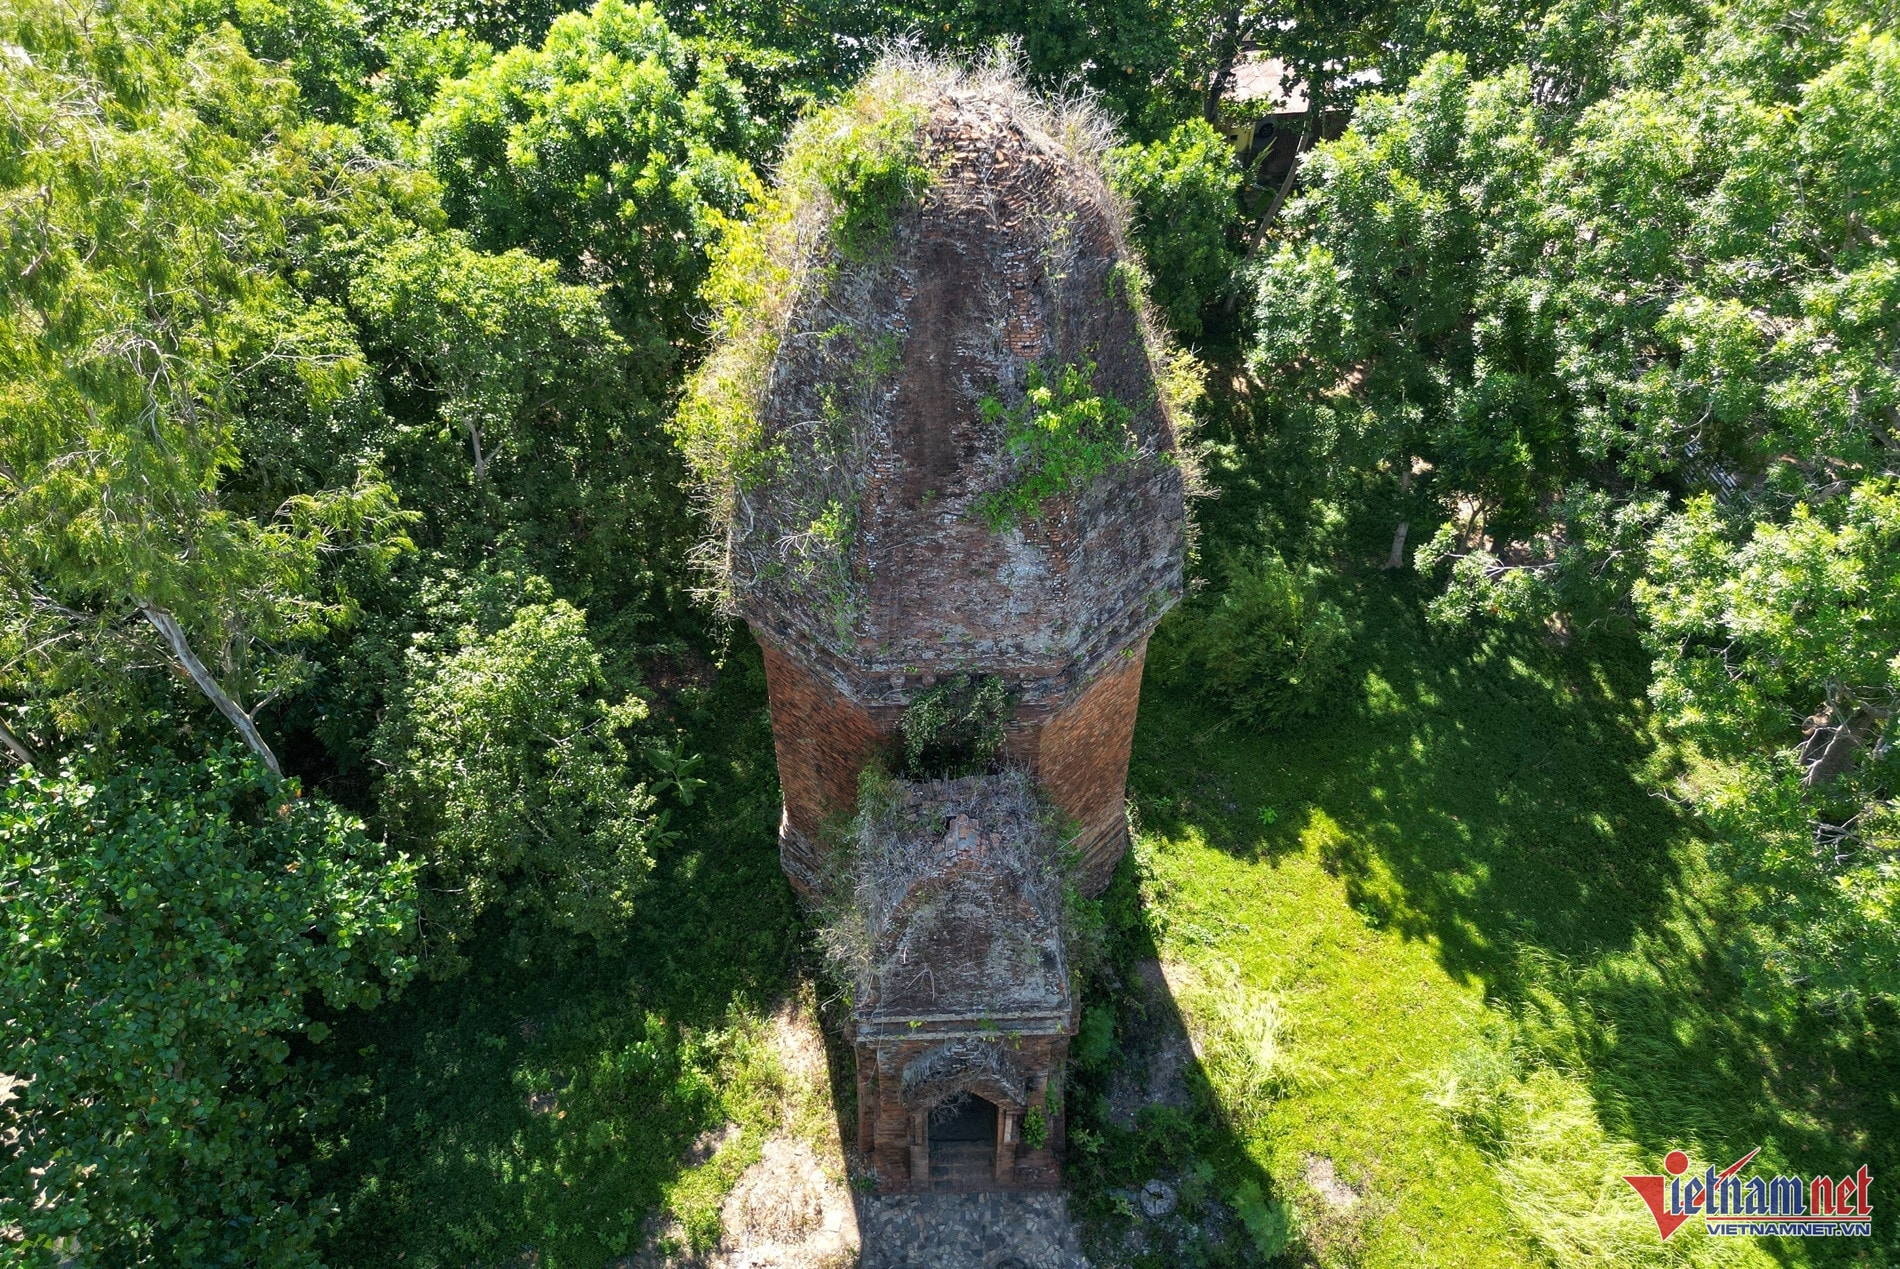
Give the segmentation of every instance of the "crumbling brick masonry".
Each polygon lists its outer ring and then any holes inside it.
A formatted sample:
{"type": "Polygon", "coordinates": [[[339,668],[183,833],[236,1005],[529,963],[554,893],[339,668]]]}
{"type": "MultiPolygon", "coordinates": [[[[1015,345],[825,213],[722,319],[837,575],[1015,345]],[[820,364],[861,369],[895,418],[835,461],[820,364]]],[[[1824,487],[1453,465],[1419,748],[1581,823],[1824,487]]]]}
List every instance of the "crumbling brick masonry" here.
{"type": "MultiPolygon", "coordinates": [[[[714,498],[725,522],[718,562],[730,599],[763,647],[783,798],[781,860],[796,889],[816,906],[838,899],[826,843],[846,841],[866,766],[893,763],[905,711],[923,691],[959,675],[995,676],[1010,693],[1003,765],[1033,782],[1074,828],[1079,888],[1098,894],[1126,848],[1125,783],[1147,638],[1181,592],[1191,474],[1166,346],[1146,312],[1140,269],[1123,238],[1123,212],[1101,178],[1100,155],[1110,136],[1088,109],[1041,102],[999,71],[962,72],[919,61],[888,61],[826,127],[844,136],[852,116],[916,118],[915,156],[930,177],[874,249],[844,249],[832,236],[837,207],[788,221],[779,238],[769,367],[757,380],[751,460],[714,498]],[[1090,399],[1122,431],[1111,456],[1017,515],[998,514],[998,500],[1036,475],[1034,448],[1010,437],[1032,386],[1083,373],[1090,399]]],[[[918,897],[1004,884],[977,874],[1010,852],[980,845],[1011,830],[984,789],[934,784],[916,805],[937,808],[906,829],[943,867],[900,897],[874,892],[910,915],[859,913],[888,933],[930,911],[929,938],[904,944],[913,989],[895,993],[886,980],[856,1014],[862,1140],[884,1188],[1055,1186],[1063,1137],[1058,1093],[1076,1013],[1072,984],[1037,961],[1009,974],[984,959],[1004,935],[1059,949],[1058,913],[996,902],[945,915],[918,897]]],[[[1052,411],[1033,425],[1069,426],[1052,411]]]]}

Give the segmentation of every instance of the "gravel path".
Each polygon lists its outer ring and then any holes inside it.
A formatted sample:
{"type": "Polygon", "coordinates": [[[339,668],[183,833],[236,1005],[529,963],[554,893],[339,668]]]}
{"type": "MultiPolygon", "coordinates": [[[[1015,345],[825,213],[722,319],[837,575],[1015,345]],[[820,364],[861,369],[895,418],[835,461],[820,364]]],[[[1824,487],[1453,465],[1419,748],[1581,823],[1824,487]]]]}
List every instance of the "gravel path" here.
{"type": "Polygon", "coordinates": [[[862,1246],[860,1269],[1091,1269],[1090,1262],[1081,1254],[1078,1236],[1062,1194],[971,1193],[967,1194],[859,1196],[858,1217],[862,1246]]]}

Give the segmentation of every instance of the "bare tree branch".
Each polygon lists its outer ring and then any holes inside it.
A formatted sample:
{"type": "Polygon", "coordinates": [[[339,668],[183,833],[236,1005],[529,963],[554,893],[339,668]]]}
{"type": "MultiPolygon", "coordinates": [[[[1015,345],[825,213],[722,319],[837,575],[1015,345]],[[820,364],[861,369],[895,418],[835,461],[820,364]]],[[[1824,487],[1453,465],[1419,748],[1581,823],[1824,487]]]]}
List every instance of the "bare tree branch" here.
{"type": "Polygon", "coordinates": [[[0,721],[0,746],[4,746],[23,766],[38,766],[37,754],[28,746],[0,721]]]}
{"type": "Polygon", "coordinates": [[[191,648],[180,625],[168,610],[141,599],[139,606],[141,612],[166,641],[176,659],[198,688],[232,724],[250,748],[273,774],[281,777],[282,771],[277,759],[257,728],[250,714],[243,710],[210,673],[191,648]]]}

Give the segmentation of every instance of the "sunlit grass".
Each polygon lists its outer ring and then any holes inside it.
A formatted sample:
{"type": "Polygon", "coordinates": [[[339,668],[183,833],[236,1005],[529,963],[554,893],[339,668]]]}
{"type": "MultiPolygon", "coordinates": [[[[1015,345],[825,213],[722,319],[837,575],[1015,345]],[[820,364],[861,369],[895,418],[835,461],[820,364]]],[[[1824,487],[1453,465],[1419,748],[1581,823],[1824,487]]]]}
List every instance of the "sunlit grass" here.
{"type": "MultiPolygon", "coordinates": [[[[1147,1111],[1137,1132],[1112,1132],[1092,1105],[1073,1107],[1070,1170],[1078,1211],[1118,1210],[1107,1191],[1161,1174],[1273,1237],[1289,1200],[1295,1244],[1321,1263],[1375,1266],[1595,1266],[1771,1260],[1789,1265],[1889,1262],[1900,1082],[1892,1012],[1824,1017],[1744,995],[1725,970],[1726,931],[1740,918],[1728,881],[1708,874],[1690,828],[1650,784],[1640,656],[1614,643],[1559,652],[1533,641],[1441,639],[1426,634],[1407,584],[1378,577],[1346,597],[1360,623],[1352,675],[1330,711],[1293,731],[1253,738],[1177,692],[1145,694],[1131,779],[1142,839],[1108,906],[1123,960],[1158,958],[1194,1041],[1213,1111],[1147,1111]],[[1683,1232],[1664,1251],[1620,1171],[1655,1168],[1672,1146],[1721,1165],[1760,1145],[1763,1171],[1873,1170],[1877,1240],[1799,1240],[1756,1250],[1683,1232]]],[[[353,1090],[343,1114],[316,1132],[318,1180],[343,1206],[325,1258],[336,1266],[513,1265],[532,1247],[543,1266],[600,1266],[636,1247],[655,1213],[699,1246],[716,1237],[719,1205],[779,1114],[802,1136],[835,1130],[825,1088],[798,1088],[761,1041],[770,1004],[791,986],[801,933],[775,854],[776,792],[761,687],[741,661],[697,723],[716,782],[663,860],[635,935],[618,951],[561,954],[497,928],[464,979],[414,988],[402,1001],[339,1027],[339,1074],[353,1090]],[[739,1130],[703,1161],[688,1148],[727,1123],[739,1130]]],[[[1149,1250],[1144,1265],[1185,1265],[1180,1246],[1149,1250]]],[[[1078,1074],[1078,1099],[1105,1087],[1101,1066],[1078,1074]]],[[[1115,1036],[1077,1042],[1113,1065],[1115,1036]]],[[[1128,1017],[1128,1003],[1096,994],[1085,1005],[1128,1017]]]]}
{"type": "MultiPolygon", "coordinates": [[[[1464,1042],[1483,1016],[1482,993],[1445,975],[1426,946],[1372,929],[1347,902],[1343,886],[1306,852],[1272,861],[1238,859],[1191,835],[1149,838],[1143,845],[1153,904],[1162,916],[1161,953],[1193,963],[1212,956],[1229,960],[1248,991],[1278,1000],[1283,1048],[1275,1064],[1298,1075],[1264,1090],[1217,1059],[1205,1063],[1216,1097],[1241,1129],[1245,1149],[1271,1177],[1276,1194],[1291,1199],[1319,1252],[1369,1264],[1512,1265],[1532,1262],[1530,1242],[1511,1220],[1482,1154],[1435,1115],[1427,1101],[1430,1062],[1464,1042]],[[1330,1161],[1342,1182],[1363,1197],[1342,1210],[1311,1191],[1305,1176],[1316,1157],[1330,1161]]],[[[1193,1032],[1221,1015],[1218,1000],[1189,991],[1180,1000],[1193,1032]]]]}
{"type": "MultiPolygon", "coordinates": [[[[1640,654],[1612,640],[1561,651],[1532,639],[1439,637],[1425,631],[1409,583],[1376,576],[1359,584],[1357,662],[1333,709],[1281,735],[1250,737],[1174,693],[1145,694],[1131,788],[1145,832],[1139,850],[1148,915],[1161,956],[1225,976],[1276,1009],[1276,1066],[1292,1075],[1265,1082],[1209,1052],[1204,1069],[1249,1155],[1293,1203],[1320,1262],[1383,1265],[1885,1264],[1893,1233],[1874,1240],[1794,1240],[1761,1246],[1683,1231],[1665,1247],[1621,1173],[1654,1170],[1672,1146],[1722,1166],[1759,1145],[1762,1171],[1893,1173],[1900,1082],[1890,1010],[1851,1020],[1745,997],[1723,962],[1724,930],[1745,917],[1728,880],[1708,875],[1695,834],[1643,774],[1650,759],[1640,654]]],[[[1191,1031],[1218,1028],[1228,1002],[1193,989],[1178,994],[1191,1031]]]]}

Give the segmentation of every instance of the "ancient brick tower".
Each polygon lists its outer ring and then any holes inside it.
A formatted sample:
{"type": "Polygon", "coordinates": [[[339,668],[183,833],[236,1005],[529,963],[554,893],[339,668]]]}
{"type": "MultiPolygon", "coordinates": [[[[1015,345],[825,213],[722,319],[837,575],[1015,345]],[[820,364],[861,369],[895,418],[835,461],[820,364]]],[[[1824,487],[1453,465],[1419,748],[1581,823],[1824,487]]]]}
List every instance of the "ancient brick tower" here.
{"type": "Polygon", "coordinates": [[[1060,940],[1060,902],[1013,900],[1006,876],[1051,867],[1057,845],[1030,843],[997,790],[1018,774],[1059,810],[1075,833],[1073,885],[1098,894],[1126,848],[1125,781],[1147,640],[1180,593],[1187,526],[1180,420],[1166,390],[1168,354],[1144,308],[1139,271],[1098,163],[1107,132],[1085,111],[1038,101],[1001,72],[970,74],[927,63],[887,61],[851,99],[795,134],[791,148],[860,145],[899,145],[924,174],[871,246],[843,240],[837,195],[788,158],[780,222],[764,238],[771,279],[757,316],[739,313],[694,390],[703,401],[744,393],[749,456],[714,499],[727,531],[720,548],[731,599],[763,648],[783,801],[780,857],[793,886],[815,903],[836,886],[825,844],[846,840],[866,765],[892,761],[906,708],[934,686],[961,674],[999,678],[1011,700],[1001,774],[897,785],[912,818],[886,842],[903,878],[856,885],[870,957],[859,976],[860,1137],[885,1189],[1057,1184],[1062,1069],[1077,1010],[1060,940]],[[1030,386],[1080,372],[1090,394],[1119,403],[1124,439],[1115,459],[1010,520],[992,511],[1034,460],[1007,431],[1030,386]],[[951,1167],[944,1106],[966,1119],[956,1141],[994,1129],[992,1165],[951,1167]]]}

